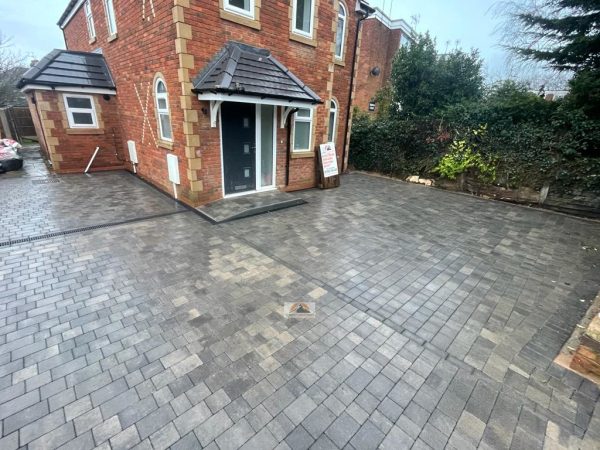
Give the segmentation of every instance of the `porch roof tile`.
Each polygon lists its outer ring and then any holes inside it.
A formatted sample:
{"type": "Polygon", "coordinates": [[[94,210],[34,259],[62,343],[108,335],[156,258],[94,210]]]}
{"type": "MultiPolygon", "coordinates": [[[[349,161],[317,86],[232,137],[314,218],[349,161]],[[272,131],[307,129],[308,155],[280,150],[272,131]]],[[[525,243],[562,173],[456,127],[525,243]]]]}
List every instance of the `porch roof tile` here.
{"type": "Polygon", "coordinates": [[[263,98],[272,98],[311,103],[322,103],[320,97],[307,86],[274,57],[268,50],[236,42],[230,41],[220,50],[194,80],[194,93],[221,93],[241,95],[256,96],[263,98]]]}

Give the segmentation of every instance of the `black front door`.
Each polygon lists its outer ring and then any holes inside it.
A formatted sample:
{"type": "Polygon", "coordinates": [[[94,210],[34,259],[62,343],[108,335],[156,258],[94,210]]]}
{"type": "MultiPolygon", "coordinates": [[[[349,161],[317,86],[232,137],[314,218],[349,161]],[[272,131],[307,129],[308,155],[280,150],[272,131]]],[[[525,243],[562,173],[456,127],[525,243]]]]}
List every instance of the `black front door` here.
{"type": "Polygon", "coordinates": [[[255,104],[224,102],[221,106],[222,134],[225,194],[233,194],[256,189],[255,162],[256,145],[255,124],[255,104]]]}

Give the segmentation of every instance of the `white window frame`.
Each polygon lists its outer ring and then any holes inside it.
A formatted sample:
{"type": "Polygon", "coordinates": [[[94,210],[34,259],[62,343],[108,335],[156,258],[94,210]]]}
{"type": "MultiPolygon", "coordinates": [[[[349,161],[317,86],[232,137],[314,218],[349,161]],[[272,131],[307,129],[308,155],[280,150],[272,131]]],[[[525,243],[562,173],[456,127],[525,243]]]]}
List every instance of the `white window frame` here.
{"type": "Polygon", "coordinates": [[[340,50],[341,52],[338,56],[337,52],[337,48],[338,40],[337,42],[338,35],[336,30],[335,55],[338,60],[343,60],[344,54],[345,40],[346,36],[347,20],[348,19],[347,12],[345,5],[339,0],[338,18],[338,22],[337,26],[339,26],[340,19],[343,20],[343,25],[342,29],[340,50]]]}
{"type": "Polygon", "coordinates": [[[92,11],[90,1],[92,0],[86,0],[84,3],[84,9],[86,20],[88,31],[88,35],[90,40],[92,40],[96,39],[96,35],[95,28],[92,11]]]}
{"type": "Polygon", "coordinates": [[[255,18],[254,14],[255,10],[255,0],[249,0],[249,5],[250,11],[238,7],[234,5],[230,4],[230,0],[223,0],[223,7],[225,11],[240,15],[251,19],[255,18]]]}
{"type": "Polygon", "coordinates": [[[163,78],[160,77],[156,79],[154,86],[155,104],[157,115],[159,136],[162,141],[173,142],[173,130],[171,124],[171,118],[169,102],[168,95],[168,90],[166,86],[166,83],[163,78]],[[171,137],[165,137],[163,128],[161,120],[161,115],[166,115],[169,119],[170,129],[171,133],[171,137]],[[159,106],[159,99],[164,99],[166,104],[166,109],[161,109],[159,106]],[[162,82],[166,92],[162,93],[158,93],[158,85],[162,82]]]}
{"type": "Polygon", "coordinates": [[[292,152],[297,153],[305,153],[313,151],[312,147],[313,127],[314,108],[309,107],[305,108],[301,108],[308,110],[310,115],[307,117],[298,116],[297,111],[293,115],[293,127],[292,131],[291,142],[292,152]],[[298,122],[309,123],[309,149],[295,149],[295,141],[296,123],[298,122]]]}
{"type": "Polygon", "coordinates": [[[113,0],[104,0],[104,2],[107,24],[107,28],[109,35],[109,37],[113,36],[117,34],[117,27],[115,11],[114,7],[113,0]]]}
{"type": "Polygon", "coordinates": [[[336,139],[337,132],[338,114],[339,108],[337,103],[335,99],[331,99],[330,102],[328,121],[330,121],[331,112],[332,113],[334,113],[334,118],[332,126],[330,130],[328,130],[331,135],[331,137],[330,142],[335,143],[336,139]]]}
{"type": "Polygon", "coordinates": [[[63,98],[66,111],[70,128],[84,128],[88,129],[93,128],[98,128],[97,114],[96,113],[94,97],[89,95],[63,94],[63,98]],[[91,104],[91,108],[73,108],[68,105],[67,98],[82,98],[89,99],[91,104]],[[74,118],[73,113],[91,113],[92,117],[92,124],[76,124],[74,118]]]}
{"type": "Polygon", "coordinates": [[[307,37],[312,39],[313,37],[314,24],[315,14],[316,0],[309,0],[311,3],[311,7],[310,24],[309,31],[307,32],[303,30],[296,28],[297,17],[297,8],[298,0],[292,0],[292,33],[307,37]]]}

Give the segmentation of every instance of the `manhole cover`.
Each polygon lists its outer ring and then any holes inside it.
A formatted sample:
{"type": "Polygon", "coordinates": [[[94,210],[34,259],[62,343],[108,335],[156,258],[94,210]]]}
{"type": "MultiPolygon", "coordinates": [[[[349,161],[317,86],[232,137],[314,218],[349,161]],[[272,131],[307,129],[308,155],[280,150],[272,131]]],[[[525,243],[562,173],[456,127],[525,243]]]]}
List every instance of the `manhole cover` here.
{"type": "Polygon", "coordinates": [[[54,183],[58,183],[61,181],[57,178],[45,178],[41,179],[38,179],[32,180],[32,183],[35,184],[45,184],[54,183]]]}

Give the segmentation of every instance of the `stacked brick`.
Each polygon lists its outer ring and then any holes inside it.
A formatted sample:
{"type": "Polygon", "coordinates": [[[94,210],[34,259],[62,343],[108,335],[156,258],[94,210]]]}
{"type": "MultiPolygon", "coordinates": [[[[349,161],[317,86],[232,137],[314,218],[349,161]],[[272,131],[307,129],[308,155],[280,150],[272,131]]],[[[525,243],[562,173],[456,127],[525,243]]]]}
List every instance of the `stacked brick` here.
{"type": "Polygon", "coordinates": [[[581,373],[590,374],[600,378],[600,315],[596,315],[589,325],[580,339],[580,344],[574,354],[571,363],[571,368],[581,373]]]}

